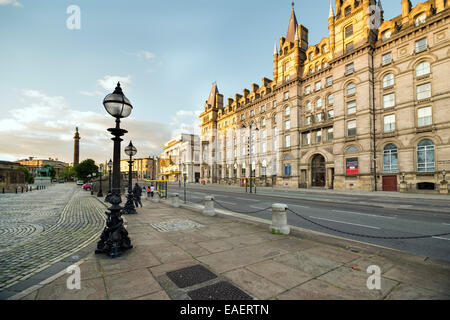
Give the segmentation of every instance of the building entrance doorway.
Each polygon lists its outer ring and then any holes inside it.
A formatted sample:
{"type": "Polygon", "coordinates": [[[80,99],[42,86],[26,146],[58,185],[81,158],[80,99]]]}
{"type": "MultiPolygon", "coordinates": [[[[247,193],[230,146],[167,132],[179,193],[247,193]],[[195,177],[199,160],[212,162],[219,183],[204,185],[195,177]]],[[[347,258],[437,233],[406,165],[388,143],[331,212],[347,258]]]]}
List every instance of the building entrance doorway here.
{"type": "Polygon", "coordinates": [[[312,161],[311,170],[312,177],[311,182],[312,180],[312,187],[322,187],[322,188],[326,186],[326,172],[325,159],[322,155],[318,154],[313,157],[312,161]]]}
{"type": "Polygon", "coordinates": [[[396,192],[398,191],[397,184],[398,186],[397,180],[397,176],[383,176],[382,180],[383,190],[383,191],[390,192],[396,192]]]}

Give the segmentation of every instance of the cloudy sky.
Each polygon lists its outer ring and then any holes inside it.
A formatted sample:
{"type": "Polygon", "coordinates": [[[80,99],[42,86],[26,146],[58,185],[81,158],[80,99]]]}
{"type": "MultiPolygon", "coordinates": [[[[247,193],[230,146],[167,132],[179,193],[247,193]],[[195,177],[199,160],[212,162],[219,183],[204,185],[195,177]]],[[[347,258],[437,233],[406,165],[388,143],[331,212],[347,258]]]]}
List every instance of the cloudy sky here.
{"type": "MultiPolygon", "coordinates": [[[[140,157],[160,154],[162,145],[179,132],[198,133],[198,117],[213,82],[217,81],[220,92],[227,98],[250,87],[253,82],[260,84],[262,77],[272,78],[273,43],[286,33],[291,11],[291,0],[174,0],[170,1],[134,0],[0,0],[0,85],[2,96],[0,100],[0,160],[15,160],[32,156],[40,158],[56,158],[68,162],[72,162],[74,130],[78,125],[81,136],[81,160],[91,158],[99,162],[111,158],[112,146],[107,130],[115,121],[106,113],[102,105],[103,97],[113,90],[117,81],[121,82],[125,93],[135,107],[131,116],[123,121],[123,127],[129,131],[124,142],[133,141],[140,157]],[[71,29],[67,27],[78,21],[67,10],[73,4],[80,8],[80,29],[71,29]]],[[[309,29],[309,43],[314,44],[327,36],[328,0],[310,1],[296,1],[297,20],[309,29]]],[[[401,12],[400,0],[383,1],[386,19],[392,18],[401,12]]]]}

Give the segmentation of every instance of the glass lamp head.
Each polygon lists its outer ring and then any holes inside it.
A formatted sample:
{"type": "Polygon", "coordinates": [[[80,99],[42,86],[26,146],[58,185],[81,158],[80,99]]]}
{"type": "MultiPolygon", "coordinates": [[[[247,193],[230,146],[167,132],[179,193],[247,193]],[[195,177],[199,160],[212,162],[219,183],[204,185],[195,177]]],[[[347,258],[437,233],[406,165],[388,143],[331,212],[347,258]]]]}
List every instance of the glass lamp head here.
{"type": "Polygon", "coordinates": [[[130,144],[125,148],[125,153],[129,156],[135,156],[137,154],[137,150],[133,145],[131,141],[130,140],[130,144]]]}
{"type": "Polygon", "coordinates": [[[114,92],[108,95],[104,99],[103,104],[107,112],[112,116],[119,119],[128,117],[131,113],[133,107],[130,102],[123,93],[123,92],[119,82],[116,87],[114,92]]]}

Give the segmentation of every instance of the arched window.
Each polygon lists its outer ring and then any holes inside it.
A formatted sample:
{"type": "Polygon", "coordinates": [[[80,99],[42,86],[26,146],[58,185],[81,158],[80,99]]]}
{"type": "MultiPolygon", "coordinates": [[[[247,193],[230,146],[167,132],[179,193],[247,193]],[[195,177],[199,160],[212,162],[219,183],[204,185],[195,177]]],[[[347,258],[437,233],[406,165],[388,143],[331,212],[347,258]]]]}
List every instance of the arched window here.
{"type": "Polygon", "coordinates": [[[359,151],[356,147],[349,147],[346,151],[347,154],[356,153],[360,152],[359,151]]]}
{"type": "Polygon", "coordinates": [[[355,94],[356,90],[356,86],[355,83],[351,82],[353,83],[348,84],[346,88],[346,95],[350,95],[355,94]]]}
{"type": "Polygon", "coordinates": [[[418,172],[434,172],[435,170],[435,146],[433,141],[429,140],[423,140],[418,144],[417,153],[417,160],[418,172]]]}
{"type": "Polygon", "coordinates": [[[396,145],[392,144],[388,144],[384,149],[383,157],[384,161],[384,172],[391,173],[399,172],[398,171],[398,149],[396,145]]]}
{"type": "Polygon", "coordinates": [[[262,127],[266,126],[266,120],[267,119],[263,118],[261,120],[261,126],[264,126],[262,127]]]}
{"type": "Polygon", "coordinates": [[[394,80],[394,75],[390,73],[383,77],[383,88],[389,87],[394,85],[395,81],[394,80]]]}
{"type": "Polygon", "coordinates": [[[312,107],[311,108],[311,103],[309,100],[307,103],[306,101],[305,109],[306,107],[306,111],[311,111],[312,107]]]}
{"type": "Polygon", "coordinates": [[[327,99],[328,101],[328,105],[333,105],[334,103],[334,94],[330,94],[327,99]]]}
{"type": "Polygon", "coordinates": [[[316,107],[318,108],[322,108],[323,104],[323,102],[322,98],[318,98],[316,101],[316,107]]]}
{"type": "Polygon", "coordinates": [[[424,61],[417,65],[416,70],[416,76],[418,77],[430,74],[430,63],[426,61],[424,61]]]}
{"type": "Polygon", "coordinates": [[[285,109],[285,115],[288,116],[290,115],[290,108],[288,105],[285,109]]]}
{"type": "Polygon", "coordinates": [[[277,122],[276,118],[276,114],[274,114],[272,120],[273,124],[276,124],[277,122]]]}

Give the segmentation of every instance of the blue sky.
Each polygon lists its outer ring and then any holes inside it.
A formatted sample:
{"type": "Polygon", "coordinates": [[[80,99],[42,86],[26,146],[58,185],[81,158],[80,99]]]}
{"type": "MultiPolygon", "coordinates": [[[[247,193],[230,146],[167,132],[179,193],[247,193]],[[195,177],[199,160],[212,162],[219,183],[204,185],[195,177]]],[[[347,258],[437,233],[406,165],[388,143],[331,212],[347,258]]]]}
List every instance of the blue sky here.
{"type": "MultiPolygon", "coordinates": [[[[126,138],[139,142],[140,156],[158,154],[163,141],[170,139],[172,134],[180,131],[191,131],[196,125],[196,116],[207,98],[212,82],[217,81],[220,92],[227,98],[251,86],[253,82],[260,84],[262,77],[272,78],[272,57],[274,42],[286,33],[291,11],[291,1],[216,0],[177,0],[167,1],[133,0],[122,1],[110,0],[0,0],[0,86],[2,90],[0,128],[3,137],[7,137],[0,145],[0,159],[9,160],[31,156],[59,158],[71,162],[73,128],[78,125],[83,138],[81,157],[102,160],[105,153],[108,158],[111,150],[105,128],[114,121],[106,115],[101,101],[118,79],[123,81],[126,94],[135,107],[131,118],[124,120],[124,127],[131,130],[126,138]],[[73,3],[81,8],[81,30],[70,30],[65,26],[69,15],[65,10],[73,3]]],[[[313,1],[296,1],[295,7],[298,21],[309,29],[309,44],[315,44],[327,35],[328,0],[313,1]]],[[[401,13],[401,0],[383,1],[385,18],[389,19],[401,13]]]]}

